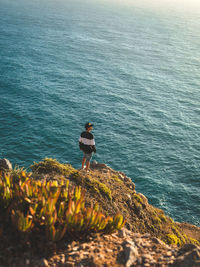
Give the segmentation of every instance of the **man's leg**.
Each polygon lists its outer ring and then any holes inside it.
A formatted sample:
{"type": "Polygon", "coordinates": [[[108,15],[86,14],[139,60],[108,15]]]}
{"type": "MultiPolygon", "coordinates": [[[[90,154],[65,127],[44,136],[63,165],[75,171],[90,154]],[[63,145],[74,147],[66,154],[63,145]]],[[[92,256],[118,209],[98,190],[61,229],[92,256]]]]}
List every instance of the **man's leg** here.
{"type": "Polygon", "coordinates": [[[82,162],[82,169],[84,169],[84,167],[86,159],[87,158],[83,157],[82,162]]]}
{"type": "Polygon", "coordinates": [[[88,159],[86,162],[86,169],[85,169],[87,172],[90,166],[90,161],[88,159]]]}

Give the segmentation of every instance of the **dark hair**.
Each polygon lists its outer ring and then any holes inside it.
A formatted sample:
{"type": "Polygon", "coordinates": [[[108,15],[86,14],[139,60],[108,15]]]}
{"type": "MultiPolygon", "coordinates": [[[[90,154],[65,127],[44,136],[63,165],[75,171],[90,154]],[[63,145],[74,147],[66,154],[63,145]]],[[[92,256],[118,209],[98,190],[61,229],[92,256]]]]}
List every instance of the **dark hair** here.
{"type": "Polygon", "coordinates": [[[85,125],[85,129],[87,130],[89,128],[93,126],[94,125],[89,122],[88,121],[85,125]]]}

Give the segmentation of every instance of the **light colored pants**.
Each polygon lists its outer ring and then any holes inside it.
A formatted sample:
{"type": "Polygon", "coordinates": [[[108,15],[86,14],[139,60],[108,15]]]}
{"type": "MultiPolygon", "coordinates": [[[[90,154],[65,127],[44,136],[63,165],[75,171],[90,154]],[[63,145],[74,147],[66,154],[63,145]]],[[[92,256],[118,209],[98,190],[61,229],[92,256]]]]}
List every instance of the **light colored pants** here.
{"type": "Polygon", "coordinates": [[[89,162],[91,160],[93,153],[88,153],[82,152],[84,153],[83,158],[86,158],[86,161],[89,162]]]}

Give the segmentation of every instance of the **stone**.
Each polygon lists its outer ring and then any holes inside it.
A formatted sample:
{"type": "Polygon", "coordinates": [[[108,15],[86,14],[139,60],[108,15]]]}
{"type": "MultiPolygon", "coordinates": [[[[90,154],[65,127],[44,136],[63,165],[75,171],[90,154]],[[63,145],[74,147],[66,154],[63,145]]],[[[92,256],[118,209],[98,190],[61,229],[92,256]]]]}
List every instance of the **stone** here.
{"type": "Polygon", "coordinates": [[[187,253],[182,255],[177,258],[175,262],[175,266],[180,267],[199,267],[200,261],[200,250],[199,252],[196,248],[195,250],[190,251],[192,252],[187,252],[187,253]]]}
{"type": "Polygon", "coordinates": [[[148,204],[148,200],[142,193],[138,193],[138,194],[141,198],[143,200],[143,204],[147,205],[148,204]]]}
{"type": "Polygon", "coordinates": [[[62,264],[63,263],[65,263],[65,254],[61,254],[60,256],[62,264]]]}
{"type": "Polygon", "coordinates": [[[122,246],[120,245],[118,245],[117,248],[118,251],[121,251],[122,250],[122,246]]]}
{"type": "Polygon", "coordinates": [[[75,241],[72,241],[71,246],[71,248],[75,247],[76,243],[75,241]]]}
{"type": "Polygon", "coordinates": [[[79,250],[85,249],[83,250],[87,250],[91,247],[86,243],[82,243],[84,244],[80,245],[79,250]]]}
{"type": "Polygon", "coordinates": [[[118,175],[119,179],[122,179],[120,180],[124,181],[124,177],[120,172],[118,175]]]}
{"type": "Polygon", "coordinates": [[[117,238],[117,235],[114,233],[110,235],[114,238],[117,238]]]}
{"type": "Polygon", "coordinates": [[[74,263],[73,263],[69,261],[67,262],[66,262],[64,266],[70,267],[74,267],[74,263]]]}
{"type": "Polygon", "coordinates": [[[29,265],[30,263],[30,259],[26,259],[26,265],[29,265]]]}
{"type": "Polygon", "coordinates": [[[2,171],[6,170],[10,170],[8,171],[12,170],[12,165],[10,161],[8,159],[4,158],[5,159],[0,159],[0,170],[4,170],[2,171]]]}
{"type": "Polygon", "coordinates": [[[143,257],[143,258],[145,262],[152,261],[153,259],[153,257],[152,256],[148,254],[144,254],[143,257]]]}
{"type": "Polygon", "coordinates": [[[80,254],[76,252],[72,252],[71,254],[70,252],[70,256],[74,259],[78,257],[79,255],[80,254]]]}
{"type": "Polygon", "coordinates": [[[98,254],[98,256],[100,259],[104,259],[104,255],[102,254],[98,254]]]}
{"type": "Polygon", "coordinates": [[[99,163],[94,166],[97,167],[99,169],[108,169],[108,166],[106,164],[102,163],[99,163]]]}
{"type": "Polygon", "coordinates": [[[172,252],[170,251],[169,250],[166,254],[167,257],[171,257],[172,256],[172,252]]]}
{"type": "Polygon", "coordinates": [[[86,251],[84,252],[83,253],[84,256],[88,256],[89,254],[90,253],[86,251]]]}
{"type": "Polygon", "coordinates": [[[200,248],[193,244],[185,244],[178,252],[178,256],[176,259],[174,263],[174,266],[179,267],[199,267],[200,265],[200,248]]]}
{"type": "Polygon", "coordinates": [[[164,245],[164,243],[159,239],[155,237],[154,237],[150,240],[153,240],[151,241],[157,244],[164,245]]]}
{"type": "Polygon", "coordinates": [[[135,190],[135,186],[133,184],[129,184],[129,188],[133,190],[135,190]]]}
{"type": "Polygon", "coordinates": [[[93,252],[95,253],[99,253],[100,251],[100,249],[99,248],[95,248],[93,252]]]}
{"type": "Polygon", "coordinates": [[[191,251],[198,248],[197,247],[197,246],[193,244],[186,244],[178,251],[178,255],[180,255],[186,252],[191,251]]]}
{"type": "Polygon", "coordinates": [[[126,237],[126,233],[125,228],[118,230],[118,236],[121,238],[125,238],[126,237]]]}
{"type": "Polygon", "coordinates": [[[80,248],[77,246],[73,247],[72,246],[72,251],[76,251],[80,248]]]}
{"type": "Polygon", "coordinates": [[[44,258],[42,258],[38,263],[40,267],[48,267],[49,266],[48,261],[44,258]]]}
{"type": "Polygon", "coordinates": [[[138,255],[138,250],[135,245],[132,245],[126,244],[124,248],[125,260],[126,263],[125,266],[128,267],[132,266],[137,260],[139,253],[138,255]]]}
{"type": "Polygon", "coordinates": [[[124,181],[130,183],[128,182],[132,182],[131,178],[125,176],[124,179],[124,181]]]}
{"type": "Polygon", "coordinates": [[[135,246],[135,242],[128,239],[126,240],[121,244],[123,247],[130,246],[135,246]]]}
{"type": "Polygon", "coordinates": [[[148,233],[146,233],[142,235],[142,238],[150,238],[152,236],[148,233]]]}
{"type": "Polygon", "coordinates": [[[131,230],[131,225],[128,223],[126,223],[126,228],[129,230],[131,230]]]}
{"type": "Polygon", "coordinates": [[[130,194],[126,194],[126,195],[129,200],[133,200],[132,199],[130,194]]]}

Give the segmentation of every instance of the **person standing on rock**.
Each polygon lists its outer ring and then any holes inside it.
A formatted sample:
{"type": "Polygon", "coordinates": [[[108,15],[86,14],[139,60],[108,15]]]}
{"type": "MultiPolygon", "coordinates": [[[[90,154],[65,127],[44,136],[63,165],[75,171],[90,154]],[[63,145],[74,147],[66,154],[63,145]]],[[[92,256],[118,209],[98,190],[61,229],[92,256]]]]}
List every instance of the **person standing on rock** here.
{"type": "Polygon", "coordinates": [[[92,157],[93,153],[96,153],[96,150],[94,137],[92,133],[91,132],[93,129],[93,124],[92,124],[88,122],[88,123],[85,124],[85,128],[86,130],[82,132],[80,137],[79,140],[79,149],[83,151],[82,168],[83,169],[84,169],[84,167],[87,172],[90,166],[90,161],[92,157]],[[85,162],[86,163],[86,169],[85,167],[85,162]]]}

